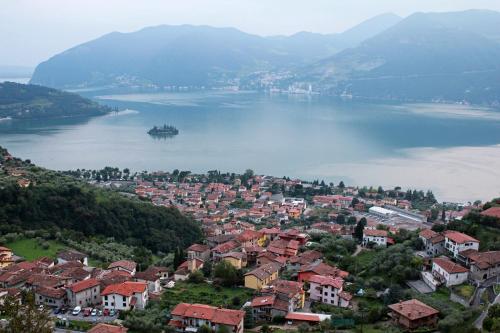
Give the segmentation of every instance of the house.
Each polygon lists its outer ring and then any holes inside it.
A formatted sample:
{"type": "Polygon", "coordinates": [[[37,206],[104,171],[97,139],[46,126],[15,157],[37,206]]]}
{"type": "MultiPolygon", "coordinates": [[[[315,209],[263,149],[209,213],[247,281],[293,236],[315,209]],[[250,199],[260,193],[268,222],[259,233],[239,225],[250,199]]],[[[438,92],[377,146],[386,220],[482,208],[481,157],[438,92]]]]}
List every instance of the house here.
{"type": "Polygon", "coordinates": [[[237,269],[241,269],[247,266],[247,261],[246,254],[241,252],[231,252],[227,253],[222,256],[222,260],[228,262],[234,267],[237,269]]]}
{"type": "Polygon", "coordinates": [[[491,207],[487,209],[480,213],[480,215],[488,217],[495,219],[500,219],[500,207],[491,207]]]}
{"type": "Polygon", "coordinates": [[[308,264],[316,264],[320,263],[323,257],[323,255],[321,252],[313,250],[307,250],[301,254],[290,258],[289,261],[288,269],[292,270],[297,271],[299,270],[301,266],[308,264]]]}
{"type": "Polygon", "coordinates": [[[81,263],[86,266],[88,265],[88,257],[87,255],[77,251],[73,250],[65,250],[60,252],[59,252],[56,257],[57,257],[58,264],[63,264],[68,262],[77,261],[81,263]]]}
{"type": "Polygon", "coordinates": [[[266,250],[262,247],[258,246],[251,246],[249,247],[245,247],[241,250],[246,254],[247,258],[247,265],[251,266],[256,264],[257,262],[257,258],[259,254],[264,252],[266,250]]]}
{"type": "Polygon", "coordinates": [[[210,257],[210,248],[208,245],[198,244],[192,244],[187,250],[187,255],[188,259],[200,259],[204,261],[208,260],[210,257]]]}
{"type": "Polygon", "coordinates": [[[60,308],[64,306],[67,302],[66,294],[66,290],[63,288],[39,287],[35,288],[35,301],[36,305],[42,305],[54,308],[60,308]]]}
{"type": "Polygon", "coordinates": [[[127,333],[129,329],[122,326],[117,326],[109,324],[102,323],[98,323],[98,324],[91,328],[87,333],[127,333]]]}
{"type": "Polygon", "coordinates": [[[477,282],[481,282],[488,279],[500,276],[500,251],[494,251],[480,252],[476,250],[470,249],[471,250],[466,250],[459,253],[459,261],[463,262],[470,268],[470,272],[469,277],[477,282]]]}
{"type": "Polygon", "coordinates": [[[71,307],[79,306],[86,307],[99,304],[101,302],[100,287],[100,282],[94,278],[90,278],[73,284],[66,289],[67,293],[68,303],[71,307]]]}
{"type": "Polygon", "coordinates": [[[279,239],[279,240],[272,241],[267,247],[267,251],[275,254],[279,256],[291,257],[297,255],[300,244],[298,240],[279,239]]]}
{"type": "Polygon", "coordinates": [[[141,272],[137,272],[134,277],[135,282],[143,282],[148,284],[148,291],[151,293],[157,293],[161,291],[161,280],[168,278],[168,269],[163,267],[158,267],[150,266],[145,271],[141,272]]]}
{"type": "Polygon", "coordinates": [[[245,274],[245,287],[252,289],[259,290],[268,285],[273,281],[277,279],[278,277],[279,270],[281,266],[277,263],[270,263],[261,266],[245,274]]]}
{"type": "Polygon", "coordinates": [[[146,283],[140,282],[132,282],[129,281],[118,284],[108,285],[101,293],[102,303],[105,309],[110,309],[121,310],[144,309],[148,301],[148,287],[146,283]]]}
{"type": "Polygon", "coordinates": [[[171,312],[172,318],[168,325],[174,327],[177,332],[195,332],[202,326],[206,326],[212,331],[219,331],[221,327],[225,327],[229,333],[243,333],[244,328],[243,323],[245,315],[245,311],[220,308],[202,304],[197,304],[179,303],[171,312]]]}
{"type": "Polygon", "coordinates": [[[348,293],[343,291],[344,280],[339,277],[335,277],[318,275],[314,275],[309,278],[310,289],[309,287],[309,295],[310,299],[315,301],[334,306],[341,307],[348,307],[352,298],[352,295],[348,293]]]}
{"type": "MultiPolygon", "coordinates": [[[[321,322],[321,318],[319,314],[306,313],[296,312],[290,312],[285,316],[286,322],[290,322],[294,325],[307,324],[312,325],[316,325],[320,323],[321,322]]],[[[331,316],[327,316],[328,318],[331,316]]]]}
{"type": "Polygon", "coordinates": [[[6,247],[0,246],[0,269],[3,268],[4,268],[12,264],[13,262],[13,258],[12,260],[13,253],[11,249],[6,247]]]}
{"type": "Polygon", "coordinates": [[[131,276],[135,275],[136,271],[137,265],[134,261],[126,260],[120,260],[109,264],[108,269],[113,271],[114,270],[124,271],[130,273],[131,276]]]}
{"type": "Polygon", "coordinates": [[[422,241],[424,245],[424,250],[427,256],[431,257],[443,254],[444,250],[445,239],[443,235],[434,231],[430,229],[424,229],[419,233],[419,237],[422,241]]]}
{"type": "Polygon", "coordinates": [[[252,314],[255,321],[270,321],[274,318],[279,316],[284,317],[288,312],[288,303],[280,299],[274,294],[267,294],[269,295],[259,296],[254,298],[251,302],[252,314]]]}
{"type": "Polygon", "coordinates": [[[378,246],[387,246],[388,238],[388,232],[385,230],[376,230],[367,229],[363,230],[363,236],[362,245],[366,247],[367,246],[372,243],[373,243],[378,246]]]}
{"type": "Polygon", "coordinates": [[[242,247],[255,246],[264,246],[266,242],[267,239],[266,234],[260,231],[248,230],[244,230],[243,232],[236,237],[236,241],[238,241],[242,247]]]}
{"type": "Polygon", "coordinates": [[[180,281],[187,280],[189,276],[189,274],[194,272],[204,267],[204,262],[200,259],[188,259],[188,260],[182,263],[177,269],[174,273],[174,280],[176,281],[180,281]]]}
{"type": "Polygon", "coordinates": [[[439,311],[415,299],[414,299],[389,305],[390,315],[394,323],[408,330],[414,330],[423,327],[435,328],[437,324],[439,311]]]}
{"type": "Polygon", "coordinates": [[[298,281],[301,282],[308,281],[312,276],[317,275],[336,277],[346,278],[349,274],[349,273],[341,270],[336,267],[320,262],[322,263],[304,265],[299,269],[298,276],[298,281]]]}
{"type": "Polygon", "coordinates": [[[432,273],[435,278],[442,283],[443,283],[448,287],[461,284],[467,281],[468,277],[469,271],[468,269],[458,264],[453,262],[449,259],[445,257],[441,257],[439,258],[434,258],[432,261],[432,273]]]}
{"type": "Polygon", "coordinates": [[[277,263],[281,265],[283,267],[286,265],[287,259],[286,257],[277,255],[277,254],[271,252],[265,251],[260,253],[257,257],[256,262],[258,266],[271,263],[277,263]]]}
{"type": "Polygon", "coordinates": [[[457,259],[459,253],[468,249],[479,250],[479,241],[467,235],[457,231],[449,230],[444,233],[445,241],[445,249],[449,251],[457,259]]]}
{"type": "Polygon", "coordinates": [[[222,255],[231,252],[233,252],[240,248],[240,244],[237,242],[233,240],[226,242],[219,245],[218,245],[211,250],[211,254],[214,261],[219,261],[222,257],[222,255]]]}
{"type": "Polygon", "coordinates": [[[305,304],[305,293],[302,282],[291,281],[279,279],[273,281],[267,286],[260,290],[261,295],[276,295],[278,299],[283,301],[287,303],[288,312],[297,310],[303,308],[305,304]]]}

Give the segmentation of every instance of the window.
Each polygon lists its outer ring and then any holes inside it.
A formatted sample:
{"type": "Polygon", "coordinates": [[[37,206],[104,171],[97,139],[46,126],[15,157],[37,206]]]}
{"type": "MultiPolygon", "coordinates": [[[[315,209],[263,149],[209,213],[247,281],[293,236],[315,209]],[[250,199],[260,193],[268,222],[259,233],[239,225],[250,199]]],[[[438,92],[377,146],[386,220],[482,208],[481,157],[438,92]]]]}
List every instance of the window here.
{"type": "Polygon", "coordinates": [[[123,298],[123,302],[126,302],[126,296],[121,297],[123,298]]]}
{"type": "Polygon", "coordinates": [[[126,307],[127,306],[126,303],[123,303],[123,307],[126,307]]]}
{"type": "Polygon", "coordinates": [[[107,300],[108,300],[108,296],[105,296],[104,299],[107,300]]]}

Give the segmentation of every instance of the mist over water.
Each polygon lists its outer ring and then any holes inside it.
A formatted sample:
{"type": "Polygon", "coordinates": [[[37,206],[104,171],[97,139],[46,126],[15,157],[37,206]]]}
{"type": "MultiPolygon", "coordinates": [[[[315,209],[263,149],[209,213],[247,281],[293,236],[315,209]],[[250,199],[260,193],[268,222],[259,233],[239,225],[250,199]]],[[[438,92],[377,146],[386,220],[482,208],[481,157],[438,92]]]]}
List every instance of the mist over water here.
{"type": "Polygon", "coordinates": [[[97,97],[101,102],[127,111],[92,119],[63,119],[46,121],[4,122],[0,123],[0,144],[8,148],[14,155],[30,159],[39,165],[58,170],[112,166],[140,171],[170,170],[177,169],[204,172],[215,169],[232,172],[242,172],[249,167],[259,174],[296,177],[309,180],[344,181],[349,184],[375,186],[398,186],[433,190],[440,200],[460,201],[489,198],[500,195],[500,111],[449,105],[396,105],[360,103],[323,97],[300,95],[268,95],[238,92],[197,92],[193,93],[175,93],[108,95],[97,97]],[[176,137],[164,140],[153,139],[146,133],[154,125],[172,124],[181,131],[176,137]]]}

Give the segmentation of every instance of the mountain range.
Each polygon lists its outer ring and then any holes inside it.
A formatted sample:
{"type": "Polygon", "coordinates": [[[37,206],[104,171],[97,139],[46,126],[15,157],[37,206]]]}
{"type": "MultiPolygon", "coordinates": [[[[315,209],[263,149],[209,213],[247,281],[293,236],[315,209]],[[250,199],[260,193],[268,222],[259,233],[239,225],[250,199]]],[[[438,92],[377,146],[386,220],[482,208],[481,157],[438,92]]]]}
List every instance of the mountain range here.
{"type": "Polygon", "coordinates": [[[403,19],[393,14],[380,15],[340,34],[321,34],[302,32],[289,36],[262,37],[245,33],[232,28],[216,28],[204,26],[162,26],[147,28],[131,33],[112,33],[65,51],[40,64],[33,74],[32,83],[62,88],[107,85],[140,85],[209,87],[231,85],[264,89],[276,87],[283,88],[296,84],[307,84],[319,92],[356,98],[409,101],[463,101],[481,104],[499,104],[500,97],[500,13],[486,10],[470,10],[461,12],[439,13],[416,13],[403,19]]]}

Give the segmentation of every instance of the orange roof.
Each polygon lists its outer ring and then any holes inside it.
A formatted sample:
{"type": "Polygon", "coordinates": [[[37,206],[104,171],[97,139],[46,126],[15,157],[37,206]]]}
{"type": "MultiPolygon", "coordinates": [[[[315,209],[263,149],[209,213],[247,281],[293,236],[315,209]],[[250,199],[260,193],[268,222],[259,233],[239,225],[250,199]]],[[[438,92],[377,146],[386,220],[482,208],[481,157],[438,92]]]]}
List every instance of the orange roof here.
{"type": "Polygon", "coordinates": [[[309,282],[312,283],[316,283],[322,285],[331,286],[337,289],[341,289],[343,286],[344,280],[341,278],[337,277],[335,278],[330,276],[314,275],[309,278],[309,282]]]}
{"type": "Polygon", "coordinates": [[[490,208],[482,212],[481,211],[481,215],[486,216],[497,218],[499,218],[500,220],[500,207],[490,207],[490,208]]]}
{"type": "Polygon", "coordinates": [[[121,326],[116,326],[108,324],[100,323],[99,323],[88,331],[88,333],[126,333],[129,329],[121,326]]]}
{"type": "Polygon", "coordinates": [[[77,293],[82,291],[99,285],[100,283],[96,279],[92,278],[89,279],[77,282],[71,285],[70,288],[73,291],[71,292],[77,293]]]}
{"type": "Polygon", "coordinates": [[[370,229],[365,229],[364,231],[363,229],[363,234],[367,236],[378,237],[387,237],[388,234],[386,230],[380,230],[374,229],[376,230],[370,229]]]}
{"type": "Polygon", "coordinates": [[[437,314],[439,313],[439,311],[415,299],[405,301],[387,306],[393,311],[411,320],[415,320],[437,314]]]}
{"type": "Polygon", "coordinates": [[[476,239],[470,236],[460,232],[450,230],[445,232],[445,237],[455,242],[455,243],[462,244],[468,242],[475,242],[479,243],[480,242],[476,239]]]}
{"type": "Polygon", "coordinates": [[[430,229],[424,229],[419,233],[419,237],[420,236],[426,239],[430,239],[438,235],[439,234],[430,229]]]}
{"type": "Polygon", "coordinates": [[[433,259],[433,263],[434,263],[442,268],[442,269],[451,274],[464,273],[468,272],[469,270],[462,266],[458,264],[453,262],[447,258],[445,257],[441,257],[443,258],[435,258],[433,259]]]}
{"type": "Polygon", "coordinates": [[[317,315],[301,313],[297,313],[289,312],[284,319],[289,320],[307,321],[312,322],[320,322],[320,317],[317,315]]]}
{"type": "Polygon", "coordinates": [[[130,296],[136,293],[143,293],[147,288],[147,284],[142,282],[133,282],[128,281],[118,284],[112,284],[105,288],[101,295],[117,294],[125,296],[130,296]]]}
{"type": "Polygon", "coordinates": [[[257,297],[252,300],[251,305],[253,307],[257,307],[269,305],[273,305],[276,297],[275,295],[270,295],[272,296],[263,296],[257,297]]]}
{"type": "Polygon", "coordinates": [[[180,303],[172,310],[171,315],[177,316],[209,320],[213,323],[220,324],[236,326],[240,324],[243,319],[245,315],[244,311],[219,308],[203,304],[196,304],[180,303]]]}
{"type": "Polygon", "coordinates": [[[133,271],[136,269],[137,265],[134,261],[126,260],[120,260],[115,262],[114,262],[109,265],[108,269],[117,268],[123,268],[127,270],[132,272],[133,271]]]}

